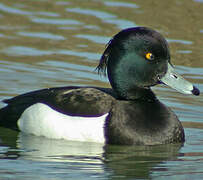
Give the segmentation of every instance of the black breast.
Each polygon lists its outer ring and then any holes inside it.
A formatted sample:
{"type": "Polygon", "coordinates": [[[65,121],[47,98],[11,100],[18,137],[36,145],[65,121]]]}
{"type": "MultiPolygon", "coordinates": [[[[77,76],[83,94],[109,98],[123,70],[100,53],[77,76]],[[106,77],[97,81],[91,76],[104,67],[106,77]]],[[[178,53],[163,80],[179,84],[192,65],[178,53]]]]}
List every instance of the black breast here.
{"type": "Polygon", "coordinates": [[[112,110],[109,117],[109,121],[107,121],[106,130],[106,136],[108,137],[107,142],[111,144],[126,144],[130,145],[134,144],[139,145],[147,145],[164,144],[178,142],[184,142],[184,131],[182,126],[176,115],[167,107],[157,100],[151,102],[141,101],[117,101],[112,110]]]}

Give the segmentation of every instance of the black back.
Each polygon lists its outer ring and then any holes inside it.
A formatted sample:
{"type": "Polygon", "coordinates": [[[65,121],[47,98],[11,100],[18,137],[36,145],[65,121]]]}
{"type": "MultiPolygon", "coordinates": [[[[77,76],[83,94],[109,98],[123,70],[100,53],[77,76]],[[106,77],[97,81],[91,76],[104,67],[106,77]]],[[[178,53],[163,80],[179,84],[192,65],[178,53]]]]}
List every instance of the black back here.
{"type": "Polygon", "coordinates": [[[88,87],[84,88],[80,87],[71,86],[69,87],[49,88],[35,91],[20,95],[10,99],[5,100],[3,101],[8,105],[0,110],[0,125],[9,128],[17,130],[18,128],[16,123],[24,111],[30,106],[37,103],[43,103],[47,105],[53,109],[64,114],[75,116],[82,116],[87,117],[96,116],[100,116],[110,111],[112,104],[115,99],[111,89],[105,88],[98,88],[88,87]]]}

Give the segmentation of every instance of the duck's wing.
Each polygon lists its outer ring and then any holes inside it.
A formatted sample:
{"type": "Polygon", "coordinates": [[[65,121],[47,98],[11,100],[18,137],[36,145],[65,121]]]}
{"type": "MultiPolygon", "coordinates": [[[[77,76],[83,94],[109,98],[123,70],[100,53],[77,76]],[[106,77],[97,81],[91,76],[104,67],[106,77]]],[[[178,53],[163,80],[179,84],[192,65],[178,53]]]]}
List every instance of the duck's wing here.
{"type": "Polygon", "coordinates": [[[16,123],[21,116],[24,111],[28,108],[35,104],[40,103],[47,105],[54,110],[67,115],[89,117],[100,116],[110,111],[110,110],[115,99],[112,95],[111,89],[106,89],[90,87],[77,87],[73,86],[69,87],[51,88],[39,90],[23,94],[10,99],[2,101],[8,105],[0,109],[0,125],[5,127],[18,130],[17,123],[16,123]]]}

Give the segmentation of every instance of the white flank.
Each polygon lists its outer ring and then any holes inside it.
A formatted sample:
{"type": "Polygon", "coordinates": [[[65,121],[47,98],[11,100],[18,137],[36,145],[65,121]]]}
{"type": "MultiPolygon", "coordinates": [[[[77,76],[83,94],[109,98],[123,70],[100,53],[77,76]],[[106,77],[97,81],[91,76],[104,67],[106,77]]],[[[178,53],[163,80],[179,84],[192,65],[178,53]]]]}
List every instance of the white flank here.
{"type": "Polygon", "coordinates": [[[105,120],[108,115],[108,113],[98,117],[88,117],[70,116],[60,113],[54,110],[47,105],[42,103],[38,103],[31,106],[25,110],[18,121],[19,129],[23,132],[40,136],[44,136],[48,138],[58,139],[62,139],[76,141],[82,141],[93,142],[104,143],[105,141],[104,132],[104,128],[105,120]]]}

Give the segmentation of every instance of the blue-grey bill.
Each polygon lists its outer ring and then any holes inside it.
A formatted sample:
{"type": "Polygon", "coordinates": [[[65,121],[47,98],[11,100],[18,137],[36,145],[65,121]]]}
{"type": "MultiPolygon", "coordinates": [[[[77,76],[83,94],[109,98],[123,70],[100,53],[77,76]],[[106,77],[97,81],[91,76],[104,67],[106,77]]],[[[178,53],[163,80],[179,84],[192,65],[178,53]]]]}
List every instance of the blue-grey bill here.
{"type": "Polygon", "coordinates": [[[180,75],[176,72],[175,71],[173,67],[168,63],[168,69],[166,73],[160,80],[160,81],[174,89],[184,94],[188,94],[199,95],[200,93],[199,89],[194,86],[193,85],[193,84],[186,80],[180,75]]]}

